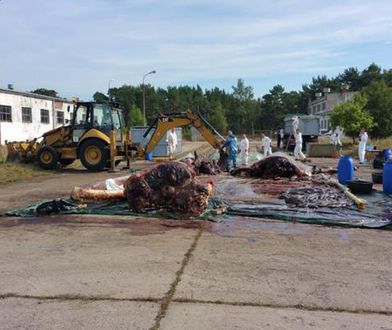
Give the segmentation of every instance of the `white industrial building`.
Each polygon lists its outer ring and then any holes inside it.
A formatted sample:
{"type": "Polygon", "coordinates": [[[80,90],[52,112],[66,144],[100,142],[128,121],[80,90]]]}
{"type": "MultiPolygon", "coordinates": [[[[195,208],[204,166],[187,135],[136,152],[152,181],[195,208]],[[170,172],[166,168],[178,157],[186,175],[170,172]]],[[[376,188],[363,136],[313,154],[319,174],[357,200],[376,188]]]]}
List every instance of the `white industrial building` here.
{"type": "Polygon", "coordinates": [[[44,133],[52,129],[61,126],[71,119],[73,108],[73,103],[68,100],[31,93],[16,91],[12,89],[0,89],[0,144],[5,144],[5,141],[20,141],[29,140],[40,136],[44,133]]]}
{"type": "Polygon", "coordinates": [[[321,134],[328,132],[330,129],[329,116],[330,112],[334,109],[336,105],[343,103],[354,98],[356,92],[350,92],[343,88],[340,93],[331,93],[329,88],[325,88],[322,93],[316,93],[316,100],[309,103],[308,108],[308,114],[315,115],[319,117],[320,129],[321,134]]]}

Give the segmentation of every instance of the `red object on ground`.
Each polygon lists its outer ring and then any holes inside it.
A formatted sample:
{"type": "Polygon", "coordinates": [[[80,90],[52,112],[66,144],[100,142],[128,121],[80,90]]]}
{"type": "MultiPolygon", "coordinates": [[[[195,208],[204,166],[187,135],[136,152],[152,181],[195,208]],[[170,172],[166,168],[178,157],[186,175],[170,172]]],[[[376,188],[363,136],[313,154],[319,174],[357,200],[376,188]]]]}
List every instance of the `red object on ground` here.
{"type": "Polygon", "coordinates": [[[212,184],[208,183],[202,184],[195,179],[196,172],[186,164],[178,162],[171,162],[162,164],[140,175],[131,176],[124,184],[125,192],[128,201],[129,209],[138,212],[144,212],[150,209],[164,209],[169,211],[192,215],[200,215],[207,207],[208,203],[208,199],[212,191],[212,184]]]}

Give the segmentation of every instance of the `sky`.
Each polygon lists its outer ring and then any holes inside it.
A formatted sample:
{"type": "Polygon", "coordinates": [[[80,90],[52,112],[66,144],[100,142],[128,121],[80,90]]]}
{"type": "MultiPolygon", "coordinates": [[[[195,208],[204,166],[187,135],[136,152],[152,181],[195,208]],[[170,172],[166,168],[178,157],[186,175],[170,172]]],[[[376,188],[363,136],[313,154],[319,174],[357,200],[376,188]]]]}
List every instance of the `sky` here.
{"type": "Polygon", "coordinates": [[[109,81],[111,87],[141,84],[144,74],[156,69],[156,74],[147,75],[146,82],[156,87],[187,85],[200,85],[203,89],[217,86],[230,92],[239,77],[244,79],[246,84],[252,86],[256,97],[260,97],[275,85],[280,83],[287,90],[300,90],[303,83],[309,83],[312,77],[319,75],[333,76],[352,66],[363,69],[373,62],[389,70],[392,66],[392,0],[331,0],[327,1],[313,0],[165,0],[0,0],[0,88],[12,82],[17,90],[26,91],[41,87],[56,90],[63,97],[78,96],[85,100],[91,99],[95,91],[107,92],[109,81]]]}

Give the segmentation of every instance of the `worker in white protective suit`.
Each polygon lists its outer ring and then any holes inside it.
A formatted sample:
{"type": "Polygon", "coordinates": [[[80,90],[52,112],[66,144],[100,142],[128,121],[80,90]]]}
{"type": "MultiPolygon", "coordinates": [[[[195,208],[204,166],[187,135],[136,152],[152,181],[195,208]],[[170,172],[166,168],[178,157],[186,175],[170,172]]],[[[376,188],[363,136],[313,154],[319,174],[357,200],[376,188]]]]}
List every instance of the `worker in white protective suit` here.
{"type": "Polygon", "coordinates": [[[292,123],[293,135],[295,135],[299,125],[299,120],[298,116],[295,116],[291,119],[293,119],[292,123]]]}
{"type": "Polygon", "coordinates": [[[285,130],[281,129],[279,131],[278,129],[277,136],[277,146],[280,150],[281,144],[283,144],[284,138],[284,131],[285,130]]]}
{"type": "Polygon", "coordinates": [[[174,159],[174,155],[177,145],[177,136],[174,128],[172,128],[167,134],[167,140],[166,138],[167,147],[169,158],[170,160],[174,159]]]}
{"type": "Polygon", "coordinates": [[[362,164],[364,163],[366,150],[366,144],[368,139],[368,135],[365,129],[366,128],[362,128],[360,132],[359,139],[358,153],[359,157],[359,163],[362,164]]]}
{"type": "Polygon", "coordinates": [[[262,148],[264,152],[264,157],[266,157],[272,154],[271,143],[272,142],[270,138],[268,137],[262,132],[261,134],[261,138],[262,148]]]}
{"type": "Polygon", "coordinates": [[[246,165],[248,164],[249,146],[249,141],[245,134],[245,132],[242,136],[242,138],[239,144],[240,157],[240,161],[242,165],[246,165]]]}
{"type": "Polygon", "coordinates": [[[294,155],[295,159],[306,159],[306,157],[302,152],[302,145],[303,143],[302,134],[299,128],[297,128],[294,135],[295,139],[295,144],[294,155]]]}
{"type": "Polygon", "coordinates": [[[340,138],[340,134],[338,130],[334,130],[336,131],[332,133],[330,137],[331,141],[331,143],[335,146],[337,153],[338,151],[339,155],[342,148],[342,144],[340,138]]]}

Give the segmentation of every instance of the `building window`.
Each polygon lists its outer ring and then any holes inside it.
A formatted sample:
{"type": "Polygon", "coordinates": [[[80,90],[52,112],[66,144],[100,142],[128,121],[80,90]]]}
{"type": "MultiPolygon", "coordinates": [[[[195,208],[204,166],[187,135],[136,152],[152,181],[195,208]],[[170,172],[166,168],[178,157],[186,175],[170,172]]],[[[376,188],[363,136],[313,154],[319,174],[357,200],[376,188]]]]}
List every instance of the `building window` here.
{"type": "Polygon", "coordinates": [[[316,111],[316,106],[313,106],[313,112],[315,115],[316,111]]]}
{"type": "Polygon", "coordinates": [[[41,109],[41,123],[45,124],[49,124],[50,121],[49,116],[49,110],[43,109],[41,109]]]}
{"type": "Polygon", "coordinates": [[[28,107],[22,107],[22,122],[25,123],[31,123],[32,121],[32,109],[28,107]]]}
{"type": "Polygon", "coordinates": [[[62,111],[57,111],[56,114],[56,118],[57,124],[64,124],[64,112],[62,111]]]}
{"type": "Polygon", "coordinates": [[[319,103],[317,106],[317,112],[320,112],[320,107],[321,107],[319,103]]]}
{"type": "Polygon", "coordinates": [[[325,110],[326,108],[326,102],[323,102],[322,105],[322,110],[325,110]]]}
{"type": "Polygon", "coordinates": [[[5,122],[12,122],[12,107],[10,106],[4,105],[0,105],[0,121],[5,122]]]}

